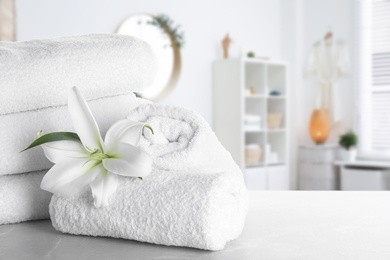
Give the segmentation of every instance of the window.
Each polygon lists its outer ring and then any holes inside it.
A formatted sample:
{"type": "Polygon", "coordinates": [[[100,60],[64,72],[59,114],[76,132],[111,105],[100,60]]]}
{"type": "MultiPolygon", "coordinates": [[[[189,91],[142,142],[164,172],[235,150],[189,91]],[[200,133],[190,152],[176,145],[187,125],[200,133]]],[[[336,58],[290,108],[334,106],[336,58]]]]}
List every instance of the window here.
{"type": "Polygon", "coordinates": [[[360,121],[361,153],[367,156],[377,158],[381,156],[390,157],[390,0],[361,0],[359,8],[358,17],[360,25],[359,28],[358,49],[360,77],[360,100],[358,100],[360,109],[360,121]]]}

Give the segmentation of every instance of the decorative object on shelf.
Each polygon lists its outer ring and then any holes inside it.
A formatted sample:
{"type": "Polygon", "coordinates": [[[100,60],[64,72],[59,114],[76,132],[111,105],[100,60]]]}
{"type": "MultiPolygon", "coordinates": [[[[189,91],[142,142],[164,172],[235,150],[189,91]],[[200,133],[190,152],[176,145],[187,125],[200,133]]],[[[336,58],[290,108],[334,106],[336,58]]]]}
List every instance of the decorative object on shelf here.
{"type": "Polygon", "coordinates": [[[345,134],[340,136],[339,145],[343,148],[341,151],[342,159],[350,162],[355,160],[356,158],[357,150],[356,152],[356,147],[358,143],[358,136],[351,130],[346,133],[345,134]]]}
{"type": "Polygon", "coordinates": [[[255,95],[256,93],[255,87],[253,86],[251,86],[250,89],[250,93],[251,95],[255,95]]]}
{"type": "Polygon", "coordinates": [[[267,157],[267,163],[278,163],[279,159],[278,153],[276,152],[270,152],[268,156],[267,157]]]}
{"type": "Polygon", "coordinates": [[[279,157],[277,152],[273,152],[271,148],[271,143],[270,145],[269,143],[265,145],[266,162],[269,164],[276,163],[279,161],[279,157]]]}
{"type": "Polygon", "coordinates": [[[1,0],[0,3],[0,41],[16,41],[16,11],[15,0],[1,0]]]}
{"type": "Polygon", "coordinates": [[[322,145],[310,145],[300,146],[298,152],[298,175],[299,179],[298,182],[299,190],[338,190],[340,187],[340,178],[338,169],[333,163],[339,159],[339,149],[337,145],[330,145],[324,144],[322,145]]]}
{"type": "Polygon", "coordinates": [[[329,118],[328,111],[324,109],[315,109],[312,114],[310,122],[309,131],[310,135],[312,139],[316,144],[320,144],[325,142],[329,136],[330,130],[330,122],[329,118]]]}
{"type": "Polygon", "coordinates": [[[260,57],[262,56],[258,57],[260,56],[256,57],[255,54],[255,52],[251,51],[247,53],[247,57],[250,58],[254,58],[264,60],[268,60],[271,58],[267,57],[260,57]]]}
{"type": "Polygon", "coordinates": [[[267,163],[268,161],[268,156],[271,152],[271,146],[268,142],[265,146],[265,154],[267,158],[266,159],[267,163]]]}
{"type": "Polygon", "coordinates": [[[268,129],[277,129],[281,128],[282,121],[283,117],[283,114],[279,113],[271,113],[267,114],[267,125],[268,129]]]}
{"type": "Polygon", "coordinates": [[[257,164],[260,162],[262,155],[262,150],[259,144],[250,144],[245,146],[245,163],[248,165],[253,164],[257,164]]]}
{"type": "Polygon", "coordinates": [[[226,35],[222,41],[223,52],[223,56],[225,59],[229,58],[229,48],[232,41],[232,40],[229,36],[229,34],[226,34],[226,35]]]}
{"type": "Polygon", "coordinates": [[[172,20],[169,16],[160,14],[156,16],[149,14],[140,13],[131,15],[121,22],[115,32],[119,34],[122,34],[135,36],[147,42],[151,47],[156,56],[158,67],[157,75],[152,86],[138,93],[143,98],[155,101],[160,100],[168,96],[174,89],[178,82],[181,71],[181,54],[180,50],[184,45],[184,33],[178,30],[180,26],[175,26],[172,20]]]}
{"type": "Polygon", "coordinates": [[[252,131],[261,130],[261,117],[257,115],[249,114],[245,114],[244,119],[244,126],[246,131],[252,131]]]}
{"type": "Polygon", "coordinates": [[[268,94],[271,96],[279,96],[282,94],[278,91],[274,91],[276,90],[272,91],[268,94]]]}
{"type": "Polygon", "coordinates": [[[338,89],[336,87],[338,80],[349,71],[349,61],[347,48],[346,44],[339,40],[334,40],[334,34],[329,30],[324,37],[324,38],[314,44],[310,57],[308,67],[307,74],[315,76],[320,87],[320,90],[317,97],[317,108],[328,110],[330,121],[331,123],[339,121],[338,108],[337,110],[338,104],[337,99],[339,95],[338,89]]]}
{"type": "Polygon", "coordinates": [[[247,57],[252,58],[256,57],[255,56],[255,53],[253,52],[248,52],[247,55],[247,57]]]}

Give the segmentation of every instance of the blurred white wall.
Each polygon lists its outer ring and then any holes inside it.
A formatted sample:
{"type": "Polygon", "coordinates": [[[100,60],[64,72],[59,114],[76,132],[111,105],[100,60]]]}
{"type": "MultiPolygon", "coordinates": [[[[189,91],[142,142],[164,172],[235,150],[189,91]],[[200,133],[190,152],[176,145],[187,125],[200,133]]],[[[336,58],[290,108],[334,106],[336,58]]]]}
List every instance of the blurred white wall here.
{"type": "Polygon", "coordinates": [[[304,76],[312,45],[323,38],[327,31],[331,30],[336,40],[343,40],[349,48],[349,54],[351,62],[351,70],[349,75],[340,80],[337,89],[340,99],[340,113],[342,122],[332,134],[327,143],[336,143],[338,139],[338,131],[343,131],[353,127],[354,111],[354,98],[357,91],[354,82],[356,75],[354,39],[354,15],[355,5],[359,1],[351,0],[281,0],[281,54],[282,58],[290,62],[291,68],[291,94],[292,100],[290,104],[290,108],[292,115],[291,130],[291,148],[290,152],[291,164],[291,184],[293,188],[296,187],[297,181],[297,154],[299,144],[312,144],[308,131],[308,128],[311,114],[315,106],[316,91],[316,82],[313,77],[309,78],[304,76]]]}
{"type": "Polygon", "coordinates": [[[182,52],[183,62],[183,69],[179,84],[175,91],[163,102],[187,107],[195,110],[205,117],[208,122],[212,123],[212,62],[216,59],[221,57],[220,41],[228,31],[234,41],[231,50],[232,55],[237,56],[241,47],[245,50],[254,50],[258,55],[279,58],[280,54],[280,0],[236,0],[232,1],[220,0],[209,1],[205,0],[192,1],[174,0],[145,0],[141,1],[131,0],[64,0],[60,1],[44,0],[17,0],[18,30],[18,40],[25,40],[101,32],[108,33],[114,32],[118,24],[127,16],[133,13],[144,12],[156,14],[163,13],[168,14],[176,23],[181,24],[185,34],[186,44],[182,52]]]}
{"type": "Polygon", "coordinates": [[[303,83],[302,70],[304,62],[304,40],[305,0],[281,0],[281,7],[281,55],[283,59],[288,61],[290,65],[290,100],[289,104],[290,118],[290,126],[289,130],[290,138],[290,185],[294,190],[297,186],[297,152],[299,143],[298,136],[302,130],[301,124],[303,118],[301,114],[303,98],[303,83]]]}

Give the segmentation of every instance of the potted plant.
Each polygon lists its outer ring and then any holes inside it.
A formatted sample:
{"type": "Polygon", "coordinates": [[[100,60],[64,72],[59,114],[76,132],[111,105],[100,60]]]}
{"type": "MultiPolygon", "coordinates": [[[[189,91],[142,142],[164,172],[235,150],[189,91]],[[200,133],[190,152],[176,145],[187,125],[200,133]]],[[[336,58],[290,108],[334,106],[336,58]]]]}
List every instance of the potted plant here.
{"type": "Polygon", "coordinates": [[[354,161],[356,158],[356,147],[358,143],[358,138],[356,134],[351,130],[346,133],[345,134],[340,136],[339,145],[343,148],[341,151],[341,156],[343,160],[348,161],[354,161]]]}

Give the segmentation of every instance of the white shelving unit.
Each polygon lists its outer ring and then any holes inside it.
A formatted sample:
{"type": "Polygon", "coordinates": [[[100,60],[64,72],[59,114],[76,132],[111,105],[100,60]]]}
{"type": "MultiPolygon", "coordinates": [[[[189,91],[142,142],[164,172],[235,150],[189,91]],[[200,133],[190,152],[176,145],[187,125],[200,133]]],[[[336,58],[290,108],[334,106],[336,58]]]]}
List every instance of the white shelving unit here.
{"type": "Polygon", "coordinates": [[[213,99],[213,111],[214,129],[222,144],[229,150],[237,164],[242,168],[248,189],[255,190],[284,190],[289,189],[289,162],[288,153],[289,137],[287,129],[289,120],[288,107],[288,67],[286,62],[267,61],[249,58],[240,58],[238,59],[225,59],[214,62],[213,69],[213,84],[214,88],[213,99]],[[260,163],[245,165],[245,144],[258,144],[262,149],[263,153],[260,163]],[[246,130],[244,123],[245,113],[261,116],[261,127],[257,130],[246,130]],[[270,113],[281,113],[283,117],[281,127],[277,129],[268,129],[266,115],[270,113]],[[278,154],[278,162],[268,162],[269,154],[265,153],[265,147],[269,143],[271,151],[278,154]],[[254,87],[255,94],[248,95],[246,89],[254,87]],[[274,90],[281,94],[277,96],[269,95],[274,90]]]}

